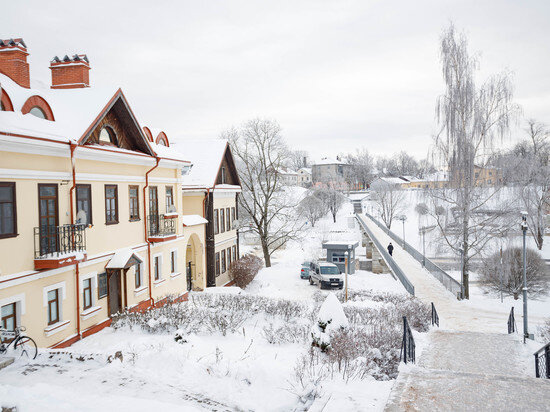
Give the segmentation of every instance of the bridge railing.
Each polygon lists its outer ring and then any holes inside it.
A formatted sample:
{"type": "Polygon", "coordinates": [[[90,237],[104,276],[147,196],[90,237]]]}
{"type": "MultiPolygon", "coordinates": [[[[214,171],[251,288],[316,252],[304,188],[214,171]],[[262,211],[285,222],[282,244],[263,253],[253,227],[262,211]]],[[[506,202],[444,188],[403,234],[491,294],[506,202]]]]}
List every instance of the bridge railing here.
{"type": "Polygon", "coordinates": [[[430,260],[408,243],[403,241],[399,236],[394,233],[367,212],[363,213],[369,218],[394,241],[401,246],[416,260],[421,263],[424,263],[425,268],[448,290],[459,299],[462,294],[461,284],[430,260]]]}
{"type": "Polygon", "coordinates": [[[415,364],[415,343],[413,335],[408,323],[406,316],[403,316],[403,336],[401,349],[400,354],[400,361],[402,360],[406,363],[410,362],[415,364]]]}
{"type": "Polygon", "coordinates": [[[389,254],[384,246],[380,242],[372,233],[372,232],[361,218],[356,214],[356,218],[362,228],[373,242],[375,246],[379,251],[382,257],[390,269],[394,274],[401,282],[405,288],[413,297],[415,293],[413,284],[412,284],[401,269],[394,260],[389,254]]]}
{"type": "Polygon", "coordinates": [[[534,353],[535,361],[535,372],[537,378],[543,378],[550,379],[550,343],[549,343],[534,353]]]}

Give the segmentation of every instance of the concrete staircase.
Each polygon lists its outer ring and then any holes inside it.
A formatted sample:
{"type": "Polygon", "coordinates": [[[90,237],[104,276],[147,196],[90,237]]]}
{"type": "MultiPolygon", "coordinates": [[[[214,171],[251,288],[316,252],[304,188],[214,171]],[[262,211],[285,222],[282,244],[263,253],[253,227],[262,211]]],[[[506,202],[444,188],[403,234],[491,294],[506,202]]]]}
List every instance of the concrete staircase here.
{"type": "Polygon", "coordinates": [[[431,335],[430,343],[421,354],[418,365],[404,368],[396,381],[385,409],[387,411],[499,411],[550,411],[550,381],[532,377],[526,369],[522,345],[517,336],[491,333],[434,331],[431,335]]]}

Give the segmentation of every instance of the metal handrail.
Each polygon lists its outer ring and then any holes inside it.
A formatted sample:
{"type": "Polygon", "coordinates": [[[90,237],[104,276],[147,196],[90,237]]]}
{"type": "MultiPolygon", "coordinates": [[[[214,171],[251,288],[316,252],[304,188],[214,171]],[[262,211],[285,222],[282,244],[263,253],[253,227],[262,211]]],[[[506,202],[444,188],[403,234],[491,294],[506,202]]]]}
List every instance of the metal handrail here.
{"type": "Polygon", "coordinates": [[[544,346],[534,353],[535,361],[535,372],[537,378],[541,378],[550,379],[550,342],[544,346]]]}
{"type": "Polygon", "coordinates": [[[167,218],[166,219],[164,215],[152,214],[148,216],[149,230],[149,236],[167,236],[172,235],[176,233],[176,227],[174,219],[167,218]]]}
{"type": "Polygon", "coordinates": [[[436,310],[435,306],[433,302],[431,302],[431,322],[432,326],[437,325],[438,328],[439,326],[439,319],[438,314],[436,310]]]}
{"type": "Polygon", "coordinates": [[[424,263],[425,268],[447,289],[455,296],[460,299],[462,292],[461,284],[452,277],[437,265],[427,258],[407,242],[403,240],[397,235],[390,230],[372,216],[367,212],[363,213],[369,218],[399,245],[403,245],[404,250],[410,254],[414,259],[421,263],[424,263]]]}
{"type": "Polygon", "coordinates": [[[394,274],[401,282],[405,288],[410,294],[414,296],[415,292],[414,286],[409,280],[401,269],[397,264],[392,257],[373,234],[372,232],[361,218],[356,214],[356,218],[360,225],[374,243],[376,247],[379,251],[383,259],[394,274]]]}
{"type": "Polygon", "coordinates": [[[508,326],[508,334],[509,334],[516,332],[517,334],[517,328],[514,313],[514,307],[512,307],[509,315],[507,324],[508,326]]]}
{"type": "Polygon", "coordinates": [[[402,360],[406,363],[410,362],[415,364],[415,342],[413,337],[412,332],[407,321],[406,316],[403,316],[403,337],[401,349],[400,354],[400,361],[402,360]]]}

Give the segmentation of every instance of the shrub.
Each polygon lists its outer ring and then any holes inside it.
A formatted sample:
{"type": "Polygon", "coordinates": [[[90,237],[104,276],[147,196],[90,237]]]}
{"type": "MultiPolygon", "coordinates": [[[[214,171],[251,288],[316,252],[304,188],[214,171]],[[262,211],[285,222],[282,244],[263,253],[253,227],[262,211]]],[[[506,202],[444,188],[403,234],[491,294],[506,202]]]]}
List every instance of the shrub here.
{"type": "MultiPolygon", "coordinates": [[[[514,299],[518,299],[523,287],[523,250],[519,247],[512,247],[503,251],[502,256],[502,265],[499,251],[485,260],[481,269],[481,280],[486,289],[499,292],[502,290],[505,294],[514,296],[514,299]],[[502,288],[500,279],[502,273],[502,288]]],[[[545,263],[538,252],[534,249],[528,248],[526,251],[526,271],[527,285],[530,296],[537,296],[548,293],[550,286],[550,280],[545,263]]]]}
{"type": "Polygon", "coordinates": [[[236,286],[244,289],[255,277],[263,265],[263,261],[258,257],[252,254],[248,254],[235,261],[230,265],[229,272],[229,278],[234,281],[236,286]]]}
{"type": "Polygon", "coordinates": [[[546,321],[543,325],[538,328],[538,332],[541,338],[543,343],[550,343],[550,318],[546,320],[546,321]]]}

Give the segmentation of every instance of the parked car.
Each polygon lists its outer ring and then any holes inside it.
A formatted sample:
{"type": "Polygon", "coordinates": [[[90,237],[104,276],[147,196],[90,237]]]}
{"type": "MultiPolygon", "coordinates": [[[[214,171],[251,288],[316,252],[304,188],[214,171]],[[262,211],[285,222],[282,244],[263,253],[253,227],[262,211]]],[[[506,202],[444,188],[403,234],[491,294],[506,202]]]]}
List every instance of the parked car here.
{"type": "Polygon", "coordinates": [[[342,289],[344,284],[344,277],[341,273],[339,269],[335,264],[327,262],[312,262],[310,266],[310,274],[309,281],[311,285],[316,284],[318,285],[320,289],[327,288],[335,288],[342,289]]]}
{"type": "Polygon", "coordinates": [[[310,268],[307,266],[302,266],[301,269],[300,275],[301,279],[309,279],[310,276],[309,271],[310,273],[310,268]]]}

